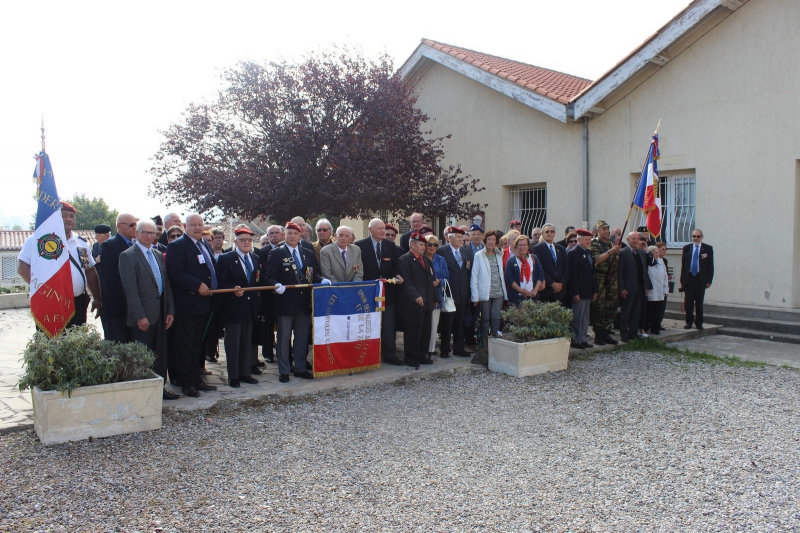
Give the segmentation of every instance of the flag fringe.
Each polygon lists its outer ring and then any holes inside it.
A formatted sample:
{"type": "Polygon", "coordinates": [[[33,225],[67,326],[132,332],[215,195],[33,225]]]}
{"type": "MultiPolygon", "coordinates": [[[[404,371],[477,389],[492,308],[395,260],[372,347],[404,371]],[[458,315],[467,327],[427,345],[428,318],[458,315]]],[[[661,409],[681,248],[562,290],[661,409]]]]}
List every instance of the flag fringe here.
{"type": "Polygon", "coordinates": [[[381,365],[377,364],[363,367],[359,367],[347,369],[343,369],[333,370],[322,372],[314,372],[314,378],[336,375],[350,374],[358,372],[362,372],[379,369],[381,365]]]}
{"type": "Polygon", "coordinates": [[[73,309],[69,316],[65,318],[65,326],[59,329],[55,334],[51,334],[37,318],[31,309],[30,312],[34,322],[39,330],[44,333],[51,339],[58,335],[66,329],[66,325],[71,321],[75,314],[75,310],[73,309]]]}

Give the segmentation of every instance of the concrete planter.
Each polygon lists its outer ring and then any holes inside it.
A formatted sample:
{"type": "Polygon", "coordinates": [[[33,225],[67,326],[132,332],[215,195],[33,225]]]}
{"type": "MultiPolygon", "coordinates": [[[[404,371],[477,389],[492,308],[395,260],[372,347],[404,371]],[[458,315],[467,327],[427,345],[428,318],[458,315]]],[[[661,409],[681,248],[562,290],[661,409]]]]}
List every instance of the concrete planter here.
{"type": "Polygon", "coordinates": [[[14,293],[10,294],[0,294],[0,309],[26,308],[30,306],[29,298],[27,293],[14,293]]]}
{"type": "Polygon", "coordinates": [[[553,371],[563,370],[567,368],[570,346],[570,338],[562,338],[520,343],[497,338],[489,338],[489,369],[516,377],[523,377],[553,371]]]}
{"type": "Polygon", "coordinates": [[[99,438],[128,433],[160,429],[162,425],[162,409],[163,379],[157,376],[150,379],[81,387],[72,391],[71,397],[59,391],[42,391],[35,387],[31,390],[34,415],[34,429],[41,442],[47,445],[94,438],[99,438]]]}

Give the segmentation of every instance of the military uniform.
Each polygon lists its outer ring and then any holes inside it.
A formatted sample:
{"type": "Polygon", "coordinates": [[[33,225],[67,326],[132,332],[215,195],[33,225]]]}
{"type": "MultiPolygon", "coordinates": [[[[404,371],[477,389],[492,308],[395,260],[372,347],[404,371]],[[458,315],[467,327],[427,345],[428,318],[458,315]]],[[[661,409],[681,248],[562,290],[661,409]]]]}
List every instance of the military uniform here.
{"type": "MultiPolygon", "coordinates": [[[[597,258],[611,249],[614,245],[610,240],[603,242],[599,237],[595,237],[591,242],[589,249],[595,262],[595,272],[598,288],[598,298],[590,304],[590,323],[595,334],[595,342],[602,345],[606,343],[617,344],[617,341],[610,337],[609,331],[613,329],[619,302],[617,274],[618,258],[612,257],[601,263],[597,263],[597,258]]],[[[596,228],[609,226],[601,220],[596,223],[596,228]]]]}

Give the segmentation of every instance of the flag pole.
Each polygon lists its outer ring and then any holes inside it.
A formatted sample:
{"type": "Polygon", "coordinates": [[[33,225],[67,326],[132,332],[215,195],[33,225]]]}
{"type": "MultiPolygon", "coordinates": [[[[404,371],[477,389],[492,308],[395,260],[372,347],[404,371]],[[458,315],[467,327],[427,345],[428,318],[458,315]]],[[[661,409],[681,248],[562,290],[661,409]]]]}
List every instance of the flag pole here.
{"type": "Polygon", "coordinates": [[[41,130],[41,134],[42,150],[43,154],[46,150],[45,149],[45,130],[43,116],[42,114],[41,130]]]}

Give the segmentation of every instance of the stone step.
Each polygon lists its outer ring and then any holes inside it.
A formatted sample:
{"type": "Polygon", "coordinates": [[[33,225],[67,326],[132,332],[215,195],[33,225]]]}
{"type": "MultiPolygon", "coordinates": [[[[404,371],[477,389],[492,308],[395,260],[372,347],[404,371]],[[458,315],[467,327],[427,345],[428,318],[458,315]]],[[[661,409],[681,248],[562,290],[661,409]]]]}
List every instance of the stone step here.
{"type": "Polygon", "coordinates": [[[747,329],[723,327],[719,333],[722,334],[737,337],[791,344],[800,344],[800,335],[789,334],[761,331],[747,329]]]}
{"type": "MultiPolygon", "coordinates": [[[[704,305],[704,310],[706,314],[746,318],[753,319],[774,320],[800,323],[800,309],[793,309],[770,307],[712,303],[706,302],[704,305]]],[[[680,295],[670,295],[667,305],[667,311],[679,311],[680,303],[680,295]]]]}
{"type": "MultiPolygon", "coordinates": [[[[726,332],[730,329],[752,330],[777,334],[800,335],[800,322],[739,316],[734,316],[704,312],[704,321],[724,326],[726,332]]],[[[678,320],[684,319],[685,315],[679,311],[667,310],[664,317],[678,320]]],[[[707,311],[706,307],[703,311],[707,311]]]]}

